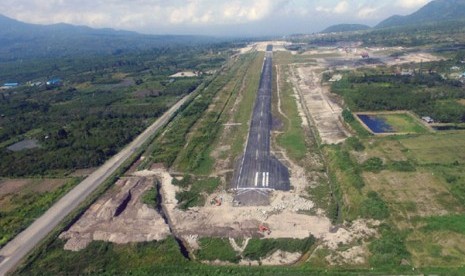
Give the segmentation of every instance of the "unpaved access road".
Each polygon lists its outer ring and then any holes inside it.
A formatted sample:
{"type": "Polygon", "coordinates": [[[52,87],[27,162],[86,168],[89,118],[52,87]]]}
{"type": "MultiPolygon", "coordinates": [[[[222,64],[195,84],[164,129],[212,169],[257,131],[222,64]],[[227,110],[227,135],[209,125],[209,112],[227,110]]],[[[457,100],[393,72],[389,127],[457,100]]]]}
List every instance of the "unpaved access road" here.
{"type": "Polygon", "coordinates": [[[69,214],[108,178],[136,151],[159,129],[166,124],[173,115],[191,96],[189,95],[181,99],[159,118],[133,141],[117,154],[110,159],[97,170],[90,175],[57,202],[39,218],[0,250],[0,275],[4,275],[13,268],[44,238],[69,214]]]}

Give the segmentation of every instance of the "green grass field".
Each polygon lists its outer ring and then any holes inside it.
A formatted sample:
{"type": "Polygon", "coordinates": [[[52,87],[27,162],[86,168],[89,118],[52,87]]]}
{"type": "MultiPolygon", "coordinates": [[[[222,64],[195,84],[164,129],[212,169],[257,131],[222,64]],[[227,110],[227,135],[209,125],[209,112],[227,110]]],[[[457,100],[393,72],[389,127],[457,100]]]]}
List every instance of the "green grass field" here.
{"type": "MultiPolygon", "coordinates": [[[[281,118],[283,122],[283,133],[278,136],[277,143],[286,150],[289,157],[297,161],[302,160],[306,155],[308,150],[304,130],[302,126],[302,120],[299,113],[292,85],[286,81],[289,77],[288,67],[281,66],[281,70],[279,72],[279,92],[281,107],[282,111],[286,114],[286,118],[281,118]]],[[[281,53],[276,53],[277,60],[280,60],[281,53]]],[[[273,95],[277,95],[277,93],[273,95]]]]}
{"type": "Polygon", "coordinates": [[[407,113],[395,113],[391,114],[383,114],[379,116],[385,120],[388,124],[392,126],[395,131],[399,133],[427,133],[428,129],[424,125],[411,115],[407,113]]]}
{"type": "Polygon", "coordinates": [[[420,164],[450,164],[456,162],[463,163],[465,158],[465,132],[459,131],[442,132],[431,135],[426,135],[415,137],[409,137],[398,140],[407,150],[407,155],[420,164]]]}

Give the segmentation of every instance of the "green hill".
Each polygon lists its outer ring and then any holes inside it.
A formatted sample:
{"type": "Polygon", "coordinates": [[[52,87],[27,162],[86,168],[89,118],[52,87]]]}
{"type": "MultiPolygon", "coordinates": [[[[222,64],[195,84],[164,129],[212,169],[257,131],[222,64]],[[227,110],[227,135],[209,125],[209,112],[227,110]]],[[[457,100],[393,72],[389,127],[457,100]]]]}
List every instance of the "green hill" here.
{"type": "Polygon", "coordinates": [[[369,26],[361,24],[336,24],[338,25],[333,25],[323,30],[321,33],[328,33],[347,32],[356,31],[367,30],[371,28],[369,26]]]}
{"type": "Polygon", "coordinates": [[[376,28],[382,28],[415,25],[432,23],[446,21],[462,20],[465,19],[465,0],[436,0],[432,1],[421,8],[417,11],[409,15],[403,16],[396,15],[388,18],[377,25],[376,28]]]}
{"type": "Polygon", "coordinates": [[[143,50],[155,48],[164,48],[168,47],[194,45],[204,43],[214,42],[218,39],[202,36],[162,35],[147,35],[126,31],[119,31],[112,29],[95,29],[84,26],[77,26],[66,24],[41,25],[25,23],[0,15],[0,61],[8,61],[28,58],[86,56],[90,54],[119,54],[135,50],[143,50]]]}

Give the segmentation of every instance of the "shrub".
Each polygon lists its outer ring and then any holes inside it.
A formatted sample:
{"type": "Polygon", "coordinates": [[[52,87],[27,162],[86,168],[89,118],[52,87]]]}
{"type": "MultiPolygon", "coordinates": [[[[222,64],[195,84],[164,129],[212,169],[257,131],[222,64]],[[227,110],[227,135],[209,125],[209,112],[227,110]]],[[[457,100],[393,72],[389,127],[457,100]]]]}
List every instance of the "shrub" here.
{"type": "Polygon", "coordinates": [[[350,123],[354,121],[355,119],[355,118],[350,110],[346,109],[345,108],[342,112],[342,116],[345,122],[350,123]]]}
{"type": "Polygon", "coordinates": [[[287,252],[297,252],[304,253],[308,251],[315,242],[315,239],[312,235],[307,238],[302,240],[300,239],[285,238],[273,239],[251,239],[247,245],[243,253],[244,258],[255,260],[259,260],[267,255],[271,254],[277,250],[281,250],[287,252]]]}
{"type": "Polygon", "coordinates": [[[375,240],[369,245],[369,249],[372,254],[370,258],[370,265],[378,267],[398,267],[401,263],[402,259],[406,259],[410,256],[406,248],[405,243],[405,234],[399,232],[394,230],[390,226],[384,225],[381,234],[382,232],[381,238],[375,240]]]}
{"type": "Polygon", "coordinates": [[[367,171],[378,172],[382,170],[383,168],[383,161],[378,157],[372,157],[365,161],[362,165],[363,169],[367,171]]]}
{"type": "Polygon", "coordinates": [[[368,218],[379,219],[377,220],[385,219],[389,217],[389,210],[387,205],[377,193],[373,191],[370,191],[367,195],[368,198],[363,201],[361,207],[360,214],[361,212],[362,217],[368,218]]]}
{"type": "Polygon", "coordinates": [[[407,172],[411,172],[416,171],[416,169],[414,165],[411,162],[407,161],[394,161],[389,165],[389,169],[396,171],[407,172]]]}
{"type": "Polygon", "coordinates": [[[365,147],[357,137],[349,137],[346,141],[347,145],[351,148],[356,151],[361,151],[365,150],[365,147]]]}

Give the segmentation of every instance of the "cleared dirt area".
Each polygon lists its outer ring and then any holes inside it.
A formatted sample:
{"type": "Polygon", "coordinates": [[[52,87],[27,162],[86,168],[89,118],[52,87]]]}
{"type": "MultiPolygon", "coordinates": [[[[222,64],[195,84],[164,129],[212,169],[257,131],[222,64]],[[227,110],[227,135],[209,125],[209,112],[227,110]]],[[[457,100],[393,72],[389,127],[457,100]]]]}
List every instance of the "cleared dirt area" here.
{"type": "Polygon", "coordinates": [[[173,78],[188,77],[195,77],[199,75],[198,72],[190,71],[181,71],[183,72],[179,72],[169,76],[173,78]]]}
{"type": "MultiPolygon", "coordinates": [[[[376,227],[378,223],[374,221],[358,220],[351,224],[334,227],[328,218],[322,214],[321,210],[316,209],[313,202],[298,195],[294,192],[273,192],[269,206],[251,207],[234,207],[233,202],[233,194],[223,191],[210,196],[222,199],[222,204],[218,206],[207,203],[204,207],[195,208],[185,211],[179,210],[176,206],[177,202],[175,195],[178,188],[171,184],[172,177],[165,169],[152,170],[159,178],[161,182],[161,192],[168,215],[176,232],[191,244],[195,245],[198,237],[228,237],[237,238],[252,237],[275,238],[307,238],[310,234],[322,240],[323,245],[329,248],[336,248],[340,246],[350,244],[356,240],[362,240],[377,234],[376,227]],[[270,233],[259,231],[259,225],[265,225],[270,229],[270,233]]],[[[280,262],[273,262],[274,265],[280,262]]]]}
{"type": "Polygon", "coordinates": [[[31,191],[40,193],[44,192],[51,191],[65,184],[68,179],[0,179],[0,197],[10,194],[15,194],[27,191],[31,191]]]}
{"type": "Polygon", "coordinates": [[[60,238],[67,240],[64,248],[68,250],[77,251],[85,248],[88,244],[94,240],[108,241],[117,243],[141,242],[165,239],[170,233],[168,226],[157,211],[147,205],[142,203],[141,197],[148,189],[153,188],[155,179],[153,177],[135,176],[120,179],[116,184],[114,188],[109,191],[88,209],[82,216],[71,228],[60,235],[60,238]]]}
{"type": "Polygon", "coordinates": [[[343,126],[341,117],[342,109],[338,104],[329,97],[329,88],[321,85],[321,67],[309,66],[291,66],[292,74],[291,80],[299,92],[302,97],[305,107],[319,133],[322,143],[332,144],[344,141],[349,135],[347,131],[343,126]]]}

